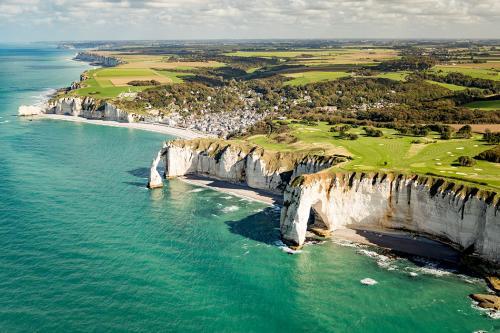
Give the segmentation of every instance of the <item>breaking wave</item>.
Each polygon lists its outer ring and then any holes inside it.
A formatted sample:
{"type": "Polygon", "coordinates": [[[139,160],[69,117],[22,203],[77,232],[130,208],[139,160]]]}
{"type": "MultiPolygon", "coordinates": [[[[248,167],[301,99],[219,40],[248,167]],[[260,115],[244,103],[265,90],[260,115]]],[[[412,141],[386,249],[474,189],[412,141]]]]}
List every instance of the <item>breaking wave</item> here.
{"type": "Polygon", "coordinates": [[[51,88],[47,88],[39,93],[39,94],[31,96],[31,97],[33,101],[33,105],[36,106],[40,107],[50,99],[57,91],[56,89],[51,88]]]}
{"type": "Polygon", "coordinates": [[[197,188],[192,190],[186,191],[189,193],[196,193],[204,191],[204,189],[202,188],[197,188]]]}
{"type": "Polygon", "coordinates": [[[233,212],[239,210],[239,208],[240,207],[232,205],[234,206],[227,206],[222,209],[222,212],[226,213],[233,212]]]}

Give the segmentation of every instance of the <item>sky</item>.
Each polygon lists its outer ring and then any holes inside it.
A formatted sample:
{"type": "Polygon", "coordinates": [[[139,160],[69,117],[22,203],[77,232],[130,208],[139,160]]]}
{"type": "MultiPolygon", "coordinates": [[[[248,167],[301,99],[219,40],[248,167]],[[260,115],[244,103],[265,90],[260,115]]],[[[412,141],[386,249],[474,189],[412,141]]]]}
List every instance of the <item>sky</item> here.
{"type": "Polygon", "coordinates": [[[0,42],[27,41],[166,39],[247,39],[286,38],[481,38],[500,38],[500,0],[279,0],[66,0],[0,0],[0,42]]]}

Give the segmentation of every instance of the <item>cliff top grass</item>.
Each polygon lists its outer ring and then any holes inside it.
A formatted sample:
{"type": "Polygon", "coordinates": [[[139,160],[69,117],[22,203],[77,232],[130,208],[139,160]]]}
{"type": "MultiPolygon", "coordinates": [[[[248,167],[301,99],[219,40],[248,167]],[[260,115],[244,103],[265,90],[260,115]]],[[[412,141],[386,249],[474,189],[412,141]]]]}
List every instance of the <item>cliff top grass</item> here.
{"type": "Polygon", "coordinates": [[[153,86],[135,86],[129,85],[129,82],[136,81],[149,81],[153,80],[163,84],[174,84],[183,82],[183,77],[194,75],[190,73],[176,72],[145,68],[126,68],[121,65],[113,68],[102,68],[86,71],[87,79],[81,82],[82,88],[77,89],[70,92],[71,95],[84,96],[88,96],[100,99],[108,99],[117,97],[120,93],[135,92],[142,91],[153,86]]]}
{"type": "Polygon", "coordinates": [[[81,88],[71,91],[70,94],[80,96],[88,96],[100,99],[109,99],[114,98],[122,93],[133,92],[139,92],[153,86],[133,86],[128,83],[132,81],[149,81],[153,80],[163,84],[176,84],[183,83],[185,77],[194,75],[195,71],[200,68],[212,68],[224,66],[225,64],[214,61],[181,61],[169,55],[150,55],[131,52],[105,51],[96,51],[95,54],[118,59],[123,62],[117,66],[113,67],[92,69],[86,72],[87,79],[81,82],[81,88]]]}
{"type": "Polygon", "coordinates": [[[154,69],[152,68],[167,70],[190,70],[198,68],[212,68],[225,66],[225,64],[217,61],[189,61],[178,59],[171,54],[152,55],[148,54],[142,54],[136,51],[97,51],[96,54],[104,56],[117,58],[125,63],[117,67],[124,69],[154,69]]]}
{"type": "Polygon", "coordinates": [[[407,182],[411,181],[427,187],[431,196],[448,193],[453,193],[454,195],[467,200],[472,197],[476,198],[500,209],[500,196],[497,192],[483,189],[473,186],[467,185],[461,182],[455,182],[444,178],[425,175],[386,172],[340,172],[334,168],[330,168],[313,174],[308,174],[302,175],[294,179],[291,184],[292,187],[307,186],[319,181],[323,187],[329,191],[337,182],[346,187],[352,187],[355,183],[364,179],[368,179],[373,185],[386,181],[393,182],[407,182]]]}
{"type": "Polygon", "coordinates": [[[267,150],[284,152],[305,151],[309,150],[328,155],[339,154],[351,156],[352,160],[336,168],[340,171],[375,172],[394,172],[425,175],[433,175],[465,183],[486,189],[500,190],[500,164],[484,161],[476,161],[476,165],[469,167],[458,165],[457,160],[459,156],[466,156],[473,157],[493,147],[482,140],[482,135],[475,133],[471,139],[459,139],[441,140],[438,133],[431,133],[424,137],[403,136],[398,134],[396,130],[383,128],[383,137],[367,137],[362,128],[352,128],[348,132],[359,136],[358,140],[351,140],[339,138],[338,133],[329,131],[332,126],[321,121],[317,126],[289,123],[290,130],[288,134],[294,138],[293,143],[278,142],[276,135],[267,136],[263,135],[257,135],[246,138],[249,142],[261,146],[267,150]]]}
{"type": "Polygon", "coordinates": [[[350,159],[340,155],[318,155],[305,152],[286,152],[268,151],[257,145],[250,144],[243,141],[200,138],[191,140],[176,140],[167,142],[169,147],[189,148],[204,152],[217,159],[227,149],[234,149],[243,160],[248,154],[257,154],[266,162],[266,166],[269,171],[285,171],[292,170],[298,163],[306,161],[316,163],[328,163],[333,166],[313,174],[304,174],[292,180],[291,187],[307,186],[317,181],[321,182],[321,186],[330,189],[338,182],[347,187],[352,187],[357,180],[368,179],[373,185],[387,181],[402,181],[406,182],[411,181],[428,187],[431,197],[438,194],[451,193],[467,200],[472,196],[498,208],[500,207],[500,197],[496,191],[473,184],[466,184],[461,179],[457,181],[436,175],[386,171],[373,171],[365,172],[344,170],[337,167],[350,159]]]}
{"type": "Polygon", "coordinates": [[[257,145],[243,141],[235,140],[226,140],[207,138],[200,138],[189,140],[179,140],[169,141],[168,145],[172,147],[189,148],[199,151],[204,151],[210,156],[217,158],[227,149],[231,149],[235,151],[243,158],[250,154],[257,154],[266,164],[266,169],[273,172],[278,170],[283,171],[291,170],[298,164],[302,162],[322,163],[326,163],[330,165],[335,165],[349,161],[348,157],[340,155],[319,155],[308,151],[284,152],[269,151],[257,145]]]}

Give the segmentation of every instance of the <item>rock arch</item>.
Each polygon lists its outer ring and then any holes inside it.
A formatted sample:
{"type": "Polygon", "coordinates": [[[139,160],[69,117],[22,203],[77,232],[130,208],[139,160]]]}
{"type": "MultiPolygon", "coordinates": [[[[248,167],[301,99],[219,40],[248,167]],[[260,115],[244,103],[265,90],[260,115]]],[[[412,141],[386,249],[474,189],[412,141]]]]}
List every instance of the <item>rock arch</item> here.
{"type": "Polygon", "coordinates": [[[307,230],[319,236],[328,236],[332,227],[330,221],[328,217],[325,213],[324,206],[322,200],[317,200],[311,204],[309,211],[309,215],[307,223],[307,230]]]}

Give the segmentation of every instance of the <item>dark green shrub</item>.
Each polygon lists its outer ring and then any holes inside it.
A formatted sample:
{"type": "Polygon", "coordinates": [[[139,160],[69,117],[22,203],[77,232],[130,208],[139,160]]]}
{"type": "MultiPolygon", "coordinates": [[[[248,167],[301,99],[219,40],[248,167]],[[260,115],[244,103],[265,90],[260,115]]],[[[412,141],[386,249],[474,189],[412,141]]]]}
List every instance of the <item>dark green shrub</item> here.
{"type": "Polygon", "coordinates": [[[468,156],[460,156],[457,160],[460,165],[463,166],[469,167],[473,166],[476,162],[475,160],[468,156]]]}
{"type": "Polygon", "coordinates": [[[499,144],[500,142],[500,132],[492,132],[488,129],[486,129],[482,139],[489,143],[494,144],[499,144]]]}
{"type": "Polygon", "coordinates": [[[134,80],[127,83],[127,84],[131,86],[158,86],[162,84],[159,81],[155,80],[134,80]]]}
{"type": "Polygon", "coordinates": [[[456,137],[459,138],[465,138],[467,139],[472,137],[472,129],[470,125],[465,125],[459,129],[456,134],[456,137]]]}
{"type": "Polygon", "coordinates": [[[373,128],[374,127],[364,127],[363,129],[365,132],[367,136],[372,137],[381,137],[383,136],[383,132],[381,130],[373,128]]]}
{"type": "Polygon", "coordinates": [[[485,160],[491,162],[500,163],[500,145],[497,145],[497,146],[491,149],[482,152],[476,156],[475,155],[475,159],[481,160],[485,160]]]}

